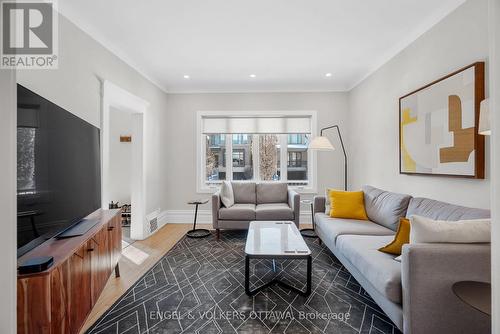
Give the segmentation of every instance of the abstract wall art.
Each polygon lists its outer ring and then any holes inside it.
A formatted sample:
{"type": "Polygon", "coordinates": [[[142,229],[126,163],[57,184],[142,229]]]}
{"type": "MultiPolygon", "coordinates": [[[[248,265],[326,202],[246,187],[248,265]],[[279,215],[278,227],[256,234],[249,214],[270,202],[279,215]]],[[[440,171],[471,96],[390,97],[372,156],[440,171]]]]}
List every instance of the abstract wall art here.
{"type": "Polygon", "coordinates": [[[480,103],[484,98],[484,62],[477,62],[448,75],[404,96],[399,99],[399,134],[400,173],[407,174],[442,175],[484,179],[484,137],[478,134],[479,111],[480,103]]]}

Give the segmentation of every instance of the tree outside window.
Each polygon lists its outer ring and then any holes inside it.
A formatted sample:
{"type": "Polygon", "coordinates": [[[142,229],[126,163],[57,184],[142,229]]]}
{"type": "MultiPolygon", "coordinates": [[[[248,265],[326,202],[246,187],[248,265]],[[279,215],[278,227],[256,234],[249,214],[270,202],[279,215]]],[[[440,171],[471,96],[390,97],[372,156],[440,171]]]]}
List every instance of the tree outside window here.
{"type": "Polygon", "coordinates": [[[259,135],[259,165],[260,179],[264,181],[279,180],[278,170],[279,164],[279,150],[278,145],[279,141],[277,135],[259,135]]]}

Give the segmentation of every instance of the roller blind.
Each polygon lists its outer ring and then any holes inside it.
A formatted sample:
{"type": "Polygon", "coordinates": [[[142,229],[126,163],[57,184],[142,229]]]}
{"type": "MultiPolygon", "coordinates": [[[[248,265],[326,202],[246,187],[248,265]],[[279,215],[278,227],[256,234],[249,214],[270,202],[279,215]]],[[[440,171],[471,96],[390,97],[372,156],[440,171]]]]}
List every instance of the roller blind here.
{"type": "Polygon", "coordinates": [[[307,134],[311,133],[311,116],[273,116],[269,117],[263,116],[202,116],[202,129],[204,134],[213,134],[217,133],[228,134],[242,133],[251,134],[288,134],[292,133],[299,134],[307,134]]]}

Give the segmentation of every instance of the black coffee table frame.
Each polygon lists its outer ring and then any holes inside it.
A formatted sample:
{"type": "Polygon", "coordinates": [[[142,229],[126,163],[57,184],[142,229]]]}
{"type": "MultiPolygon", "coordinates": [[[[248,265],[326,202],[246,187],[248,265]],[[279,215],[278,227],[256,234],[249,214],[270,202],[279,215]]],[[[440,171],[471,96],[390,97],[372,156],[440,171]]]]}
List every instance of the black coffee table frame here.
{"type": "Polygon", "coordinates": [[[195,210],[193,228],[194,229],[190,230],[186,233],[187,237],[194,238],[203,238],[208,236],[211,235],[210,231],[206,229],[196,229],[197,215],[198,211],[198,207],[200,204],[204,204],[208,203],[208,200],[194,200],[196,201],[192,201],[188,202],[188,204],[195,205],[195,210]]]}
{"type": "Polygon", "coordinates": [[[246,254],[245,259],[245,291],[248,296],[252,296],[256,294],[266,288],[275,284],[277,284],[283,287],[291,290],[303,296],[307,296],[311,294],[312,274],[312,255],[308,255],[300,256],[295,253],[288,255],[252,255],[246,254]],[[253,290],[250,290],[250,259],[281,259],[300,260],[307,259],[307,277],[306,290],[304,291],[290,285],[276,278],[258,287],[253,290]]]}

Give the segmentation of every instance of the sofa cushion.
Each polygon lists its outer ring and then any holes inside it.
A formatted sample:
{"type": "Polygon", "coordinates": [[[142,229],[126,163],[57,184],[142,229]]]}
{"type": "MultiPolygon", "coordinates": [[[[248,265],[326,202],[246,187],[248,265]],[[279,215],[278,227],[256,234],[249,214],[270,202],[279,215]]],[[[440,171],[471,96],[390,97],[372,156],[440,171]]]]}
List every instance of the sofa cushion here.
{"type": "Polygon", "coordinates": [[[221,201],[224,205],[224,206],[228,208],[234,205],[234,195],[231,183],[228,181],[223,181],[223,182],[220,189],[220,197],[221,201]]]}
{"type": "Polygon", "coordinates": [[[410,242],[410,220],[406,218],[400,218],[400,221],[398,229],[394,238],[390,243],[383,247],[379,249],[379,251],[398,256],[402,255],[401,254],[403,245],[410,242]]]}
{"type": "Polygon", "coordinates": [[[329,215],[329,214],[331,210],[330,194],[330,190],[339,190],[335,188],[326,188],[325,191],[325,214],[329,215]]]}
{"type": "Polygon", "coordinates": [[[286,183],[278,182],[264,182],[256,184],[256,204],[273,203],[287,203],[288,199],[288,186],[286,183]]]}
{"type": "Polygon", "coordinates": [[[405,216],[411,197],[410,195],[395,193],[386,191],[367,185],[363,187],[365,207],[366,212],[370,220],[376,223],[384,226],[394,231],[396,231],[398,227],[400,218],[405,216]]]}
{"type": "Polygon", "coordinates": [[[330,203],[331,209],[329,214],[331,217],[338,218],[352,219],[363,220],[368,220],[364,204],[364,193],[361,191],[344,191],[330,190],[329,195],[330,199],[330,203]]]}
{"type": "Polygon", "coordinates": [[[368,220],[358,220],[350,219],[332,218],[323,213],[317,213],[315,216],[315,221],[316,227],[319,231],[318,232],[323,241],[329,246],[335,246],[337,237],[344,234],[367,235],[394,235],[395,232],[385,227],[372,222],[368,220]]]}
{"type": "Polygon", "coordinates": [[[267,203],[265,204],[258,204],[256,207],[256,220],[294,220],[294,213],[287,203],[267,203]]]}
{"type": "Polygon", "coordinates": [[[413,215],[411,219],[410,243],[491,243],[491,219],[487,218],[483,219],[452,221],[434,220],[434,219],[413,215]]]}
{"type": "Polygon", "coordinates": [[[219,219],[228,220],[254,220],[256,216],[255,211],[255,204],[245,204],[237,203],[229,208],[223,207],[219,210],[219,219]]]}
{"type": "Polygon", "coordinates": [[[454,221],[476,219],[490,218],[490,210],[471,208],[455,205],[426,198],[411,198],[406,215],[409,219],[413,215],[417,215],[438,220],[454,221]]]}
{"type": "Polygon", "coordinates": [[[235,203],[246,204],[256,204],[256,186],[254,182],[232,182],[232,186],[233,190],[235,203]]]}
{"type": "Polygon", "coordinates": [[[402,304],[401,263],[394,261],[395,256],[377,251],[382,247],[391,241],[393,237],[387,236],[372,236],[350,235],[342,235],[337,238],[337,247],[347,261],[349,261],[375,288],[379,292],[395,303],[402,304]]]}

